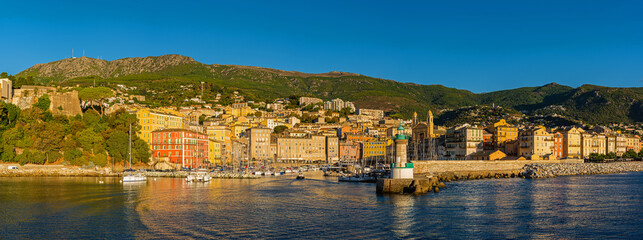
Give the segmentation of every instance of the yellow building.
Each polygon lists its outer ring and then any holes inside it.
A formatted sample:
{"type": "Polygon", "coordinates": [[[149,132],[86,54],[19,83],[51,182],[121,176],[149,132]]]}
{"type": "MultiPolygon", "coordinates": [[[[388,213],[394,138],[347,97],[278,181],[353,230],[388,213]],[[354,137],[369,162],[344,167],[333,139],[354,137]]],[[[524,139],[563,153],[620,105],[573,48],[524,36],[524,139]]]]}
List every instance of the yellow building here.
{"type": "Polygon", "coordinates": [[[248,106],[247,105],[246,103],[235,103],[233,104],[225,107],[225,113],[233,116],[236,117],[246,116],[255,113],[255,110],[254,110],[248,106]]]}
{"type": "Polygon", "coordinates": [[[581,136],[582,137],[581,142],[582,142],[581,147],[582,157],[587,158],[585,157],[589,157],[589,155],[593,153],[600,154],[606,154],[606,139],[604,135],[596,134],[583,133],[581,136]]]}
{"type": "Polygon", "coordinates": [[[585,131],[579,128],[573,127],[563,132],[563,157],[566,158],[578,159],[582,158],[581,145],[581,136],[585,131]]]}
{"type": "Polygon", "coordinates": [[[223,165],[222,156],[221,154],[222,150],[222,142],[217,140],[209,139],[208,154],[208,158],[212,164],[219,165],[223,165]]]}
{"type": "Polygon", "coordinates": [[[138,124],[141,126],[141,130],[138,136],[149,144],[151,143],[151,132],[156,130],[167,129],[179,129],[184,128],[183,123],[183,117],[179,112],[167,109],[154,109],[144,108],[140,109],[136,112],[136,116],[138,120],[138,124]]]}
{"type": "Polygon", "coordinates": [[[517,140],[518,136],[518,128],[514,126],[510,125],[503,119],[502,119],[492,125],[487,129],[493,134],[492,139],[492,144],[498,149],[504,149],[505,143],[512,141],[517,140]]]}
{"type": "Polygon", "coordinates": [[[527,158],[536,159],[540,159],[546,156],[553,155],[554,151],[554,143],[553,134],[547,132],[545,127],[540,126],[533,128],[524,130],[520,132],[518,140],[520,144],[519,149],[519,155],[527,158]]]}
{"type": "Polygon", "coordinates": [[[638,153],[640,150],[640,138],[637,136],[627,136],[626,141],[626,149],[629,150],[633,150],[638,153]]]}
{"type": "Polygon", "coordinates": [[[627,150],[627,136],[622,134],[618,134],[617,136],[616,134],[616,149],[615,151],[617,156],[622,156],[627,150]]]}
{"type": "Polygon", "coordinates": [[[217,141],[222,144],[221,149],[221,163],[226,164],[231,163],[232,143],[232,135],[231,130],[224,126],[206,126],[206,131],[208,138],[212,140],[217,141]]]}
{"type": "Polygon", "coordinates": [[[236,123],[238,124],[231,125],[230,128],[232,130],[233,136],[237,137],[238,138],[246,132],[246,130],[251,128],[251,125],[246,123],[236,123]]]}
{"type": "Polygon", "coordinates": [[[319,135],[311,135],[313,136],[301,137],[277,137],[277,147],[276,151],[277,157],[277,161],[281,162],[298,163],[323,163],[327,161],[326,152],[326,137],[319,135]]]}
{"type": "Polygon", "coordinates": [[[249,128],[246,133],[246,135],[248,138],[248,157],[250,160],[262,162],[265,161],[270,161],[273,157],[271,153],[270,148],[271,134],[272,130],[268,128],[259,127],[257,128],[249,128]]]}
{"type": "Polygon", "coordinates": [[[367,160],[374,160],[379,159],[377,160],[383,161],[386,154],[386,151],[387,141],[368,141],[362,143],[362,159],[367,160]]]}

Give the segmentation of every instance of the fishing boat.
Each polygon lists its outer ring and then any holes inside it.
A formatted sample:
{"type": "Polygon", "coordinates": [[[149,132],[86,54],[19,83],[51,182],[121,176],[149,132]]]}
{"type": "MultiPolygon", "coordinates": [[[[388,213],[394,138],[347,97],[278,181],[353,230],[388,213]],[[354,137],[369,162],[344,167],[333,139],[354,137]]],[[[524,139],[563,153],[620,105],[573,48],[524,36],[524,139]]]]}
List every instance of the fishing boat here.
{"type": "Polygon", "coordinates": [[[297,177],[296,178],[297,180],[301,180],[305,179],[305,177],[303,173],[299,173],[297,177]]]}
{"type": "Polygon", "coordinates": [[[130,123],[129,130],[129,142],[128,149],[129,167],[130,172],[129,170],[128,172],[129,174],[124,173],[123,176],[122,182],[140,182],[145,181],[147,180],[146,176],[139,172],[134,172],[132,171],[131,162],[131,125],[130,123]]]}
{"type": "Polygon", "coordinates": [[[362,174],[359,174],[355,175],[338,176],[338,181],[343,182],[376,182],[376,177],[368,175],[362,174]]]}

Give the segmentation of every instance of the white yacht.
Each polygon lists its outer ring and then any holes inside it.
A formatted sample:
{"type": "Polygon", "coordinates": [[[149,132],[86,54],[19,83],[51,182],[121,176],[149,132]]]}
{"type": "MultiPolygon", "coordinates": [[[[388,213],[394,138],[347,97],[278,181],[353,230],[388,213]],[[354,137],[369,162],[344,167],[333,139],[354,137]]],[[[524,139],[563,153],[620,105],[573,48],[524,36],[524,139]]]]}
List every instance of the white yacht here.
{"type": "MultiPolygon", "coordinates": [[[[147,177],[142,173],[129,171],[131,172],[125,173],[124,172],[123,177],[122,182],[138,182],[147,181],[147,177]]],[[[129,130],[129,142],[128,149],[129,165],[131,171],[131,165],[131,125],[130,123],[129,130]]]]}
{"type": "Polygon", "coordinates": [[[209,182],[211,179],[211,177],[208,172],[200,171],[198,172],[192,172],[188,173],[188,175],[186,179],[186,181],[191,182],[209,182]]]}
{"type": "Polygon", "coordinates": [[[141,173],[128,173],[130,174],[125,174],[122,181],[125,182],[138,182],[145,181],[148,179],[141,173]]]}

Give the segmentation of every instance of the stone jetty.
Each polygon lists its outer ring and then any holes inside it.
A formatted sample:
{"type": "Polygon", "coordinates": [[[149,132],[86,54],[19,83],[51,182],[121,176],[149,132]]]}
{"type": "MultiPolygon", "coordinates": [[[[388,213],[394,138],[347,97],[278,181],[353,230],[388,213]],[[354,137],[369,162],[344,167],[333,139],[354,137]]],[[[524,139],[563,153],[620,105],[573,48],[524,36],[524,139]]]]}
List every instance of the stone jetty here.
{"type": "Polygon", "coordinates": [[[523,168],[523,173],[524,177],[533,179],[538,178],[549,178],[558,176],[577,175],[606,174],[643,171],[643,162],[637,161],[639,162],[625,162],[603,163],[544,163],[526,164],[523,168]]]}
{"type": "Polygon", "coordinates": [[[421,194],[433,191],[434,192],[439,192],[439,188],[443,188],[447,186],[444,183],[440,181],[438,177],[429,177],[427,178],[398,179],[387,179],[389,178],[378,179],[376,186],[376,192],[381,194],[382,193],[392,193],[417,194],[421,194]]]}

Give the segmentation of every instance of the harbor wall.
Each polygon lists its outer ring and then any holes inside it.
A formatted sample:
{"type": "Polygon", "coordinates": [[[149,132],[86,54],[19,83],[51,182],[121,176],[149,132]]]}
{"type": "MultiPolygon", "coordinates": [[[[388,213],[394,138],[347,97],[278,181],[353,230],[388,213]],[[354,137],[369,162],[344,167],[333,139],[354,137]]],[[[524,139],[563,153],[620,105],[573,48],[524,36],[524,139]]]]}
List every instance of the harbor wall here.
{"type": "Polygon", "coordinates": [[[444,160],[422,161],[413,161],[414,167],[414,174],[423,175],[438,175],[439,173],[450,172],[455,172],[453,173],[462,172],[482,171],[495,172],[507,172],[521,170],[526,164],[539,163],[583,163],[583,159],[569,159],[565,160],[500,160],[492,161],[470,160],[444,160]]]}

